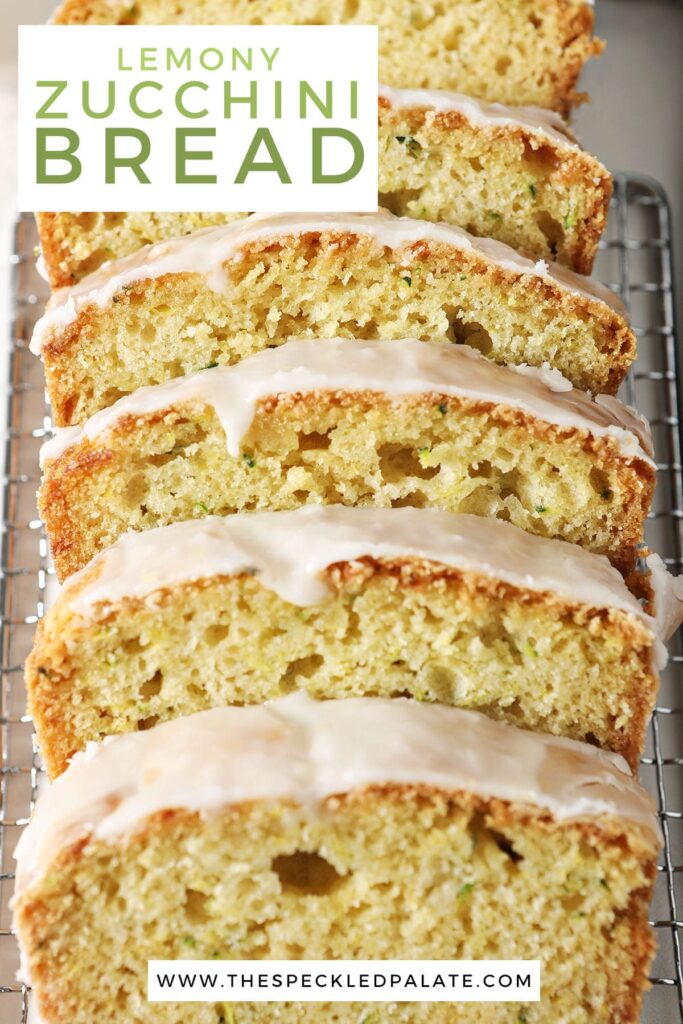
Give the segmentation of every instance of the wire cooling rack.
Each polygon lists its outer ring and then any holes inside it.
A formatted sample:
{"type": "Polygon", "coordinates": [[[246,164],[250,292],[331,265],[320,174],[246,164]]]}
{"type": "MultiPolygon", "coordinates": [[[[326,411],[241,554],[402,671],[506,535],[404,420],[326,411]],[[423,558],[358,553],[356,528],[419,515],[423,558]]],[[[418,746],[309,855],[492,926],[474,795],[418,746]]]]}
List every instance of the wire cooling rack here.
{"type": "MultiPolygon", "coordinates": [[[[45,400],[41,364],[28,350],[32,329],[47,296],[47,287],[37,273],[35,262],[36,233],[32,218],[25,215],[17,222],[12,263],[15,303],[10,331],[8,417],[6,440],[0,586],[1,690],[0,727],[0,1024],[27,1024],[31,994],[15,979],[19,961],[8,908],[13,889],[14,851],[19,836],[30,815],[41,773],[30,719],[26,716],[22,669],[37,621],[43,614],[50,585],[47,545],[36,511],[35,493],[38,482],[38,449],[50,427],[50,410],[45,400]]],[[[675,342],[669,211],[665,195],[655,181],[619,174],[608,225],[596,265],[596,276],[619,292],[628,305],[639,342],[639,359],[625,386],[624,397],[651,419],[659,471],[658,487],[647,538],[675,574],[681,572],[683,548],[683,487],[679,383],[675,342]]],[[[653,971],[653,987],[646,999],[643,1024],[683,1024],[683,974],[681,957],[683,902],[683,655],[679,638],[674,641],[671,661],[664,677],[641,768],[641,779],[657,800],[665,839],[651,914],[658,938],[658,952],[653,971]]]]}

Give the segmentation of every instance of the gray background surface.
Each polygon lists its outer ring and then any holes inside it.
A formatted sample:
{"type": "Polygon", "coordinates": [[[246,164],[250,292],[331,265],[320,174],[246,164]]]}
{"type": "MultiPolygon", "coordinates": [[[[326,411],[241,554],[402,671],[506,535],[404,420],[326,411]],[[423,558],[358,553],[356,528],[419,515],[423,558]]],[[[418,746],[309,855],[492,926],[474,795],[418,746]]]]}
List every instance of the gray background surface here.
{"type": "MultiPolygon", "coordinates": [[[[683,324],[683,165],[683,2],[671,0],[596,0],[596,32],[607,42],[607,49],[600,59],[590,62],[580,83],[591,95],[592,102],[581,107],[575,118],[575,127],[584,146],[598,155],[610,169],[650,175],[658,180],[668,192],[674,218],[674,259],[677,270],[677,303],[679,324],[683,324]]],[[[679,345],[683,342],[679,328],[679,345]]]]}

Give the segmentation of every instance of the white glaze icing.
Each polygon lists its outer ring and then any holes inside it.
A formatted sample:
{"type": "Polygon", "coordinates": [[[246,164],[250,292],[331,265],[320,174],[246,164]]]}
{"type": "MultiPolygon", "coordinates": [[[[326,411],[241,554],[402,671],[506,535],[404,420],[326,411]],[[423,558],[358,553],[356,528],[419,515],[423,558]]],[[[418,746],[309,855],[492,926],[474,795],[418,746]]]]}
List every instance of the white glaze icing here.
{"type": "Polygon", "coordinates": [[[429,344],[414,339],[371,341],[341,338],[294,340],[273,349],[266,349],[232,366],[212,368],[158,385],[141,388],[94,415],[83,426],[62,428],[41,448],[41,467],[83,440],[97,438],[115,426],[122,417],[143,416],[180,404],[212,405],[225,432],[228,452],[237,458],[241,441],[250,428],[258,400],[274,395],[334,391],[383,393],[393,397],[424,393],[461,397],[519,409],[538,419],[562,427],[575,428],[596,436],[610,436],[618,443],[624,457],[642,459],[652,464],[652,445],[646,421],[633,410],[614,399],[597,401],[569,384],[556,370],[498,366],[465,345],[429,344]]]}
{"type": "Polygon", "coordinates": [[[663,667],[668,657],[664,644],[673,636],[683,623],[683,576],[675,577],[669,572],[660,556],[652,553],[646,560],[651,573],[651,582],[654,594],[655,631],[659,641],[657,655],[659,668],[663,667]]]}
{"type": "Polygon", "coordinates": [[[503,243],[492,239],[475,237],[455,226],[397,217],[384,210],[374,214],[256,214],[223,226],[206,228],[180,238],[162,241],[119,260],[107,263],[71,288],[58,290],[53,294],[44,316],[37,322],[31,343],[31,351],[39,355],[53,332],[62,330],[76,320],[81,310],[90,305],[105,307],[122,288],[143,280],[154,279],[167,274],[196,273],[204,276],[208,286],[221,293],[230,287],[223,265],[240,258],[243,247],[256,242],[313,232],[342,233],[372,237],[378,245],[394,250],[404,250],[405,264],[409,266],[413,258],[412,246],[424,240],[444,243],[462,251],[480,254],[503,269],[518,275],[529,275],[549,280],[565,290],[608,305],[625,318],[626,310],[617,296],[608,288],[558,265],[531,261],[503,243]]]}
{"type": "Polygon", "coordinates": [[[448,791],[464,791],[538,807],[560,821],[614,818],[642,825],[658,843],[659,831],[651,799],[632,777],[623,758],[579,742],[524,731],[473,712],[403,699],[357,698],[317,703],[300,692],[263,706],[215,709],[163,724],[149,731],[112,737],[78,755],[40,801],[17,846],[17,892],[22,892],[45,873],[62,848],[86,835],[109,843],[132,832],[158,811],[181,808],[208,814],[251,800],[293,800],[311,814],[327,796],[358,791],[374,784],[424,784],[448,791]]]}
{"type": "Polygon", "coordinates": [[[35,264],[37,274],[48,284],[50,284],[50,279],[43,251],[40,249],[35,264]]]}
{"type": "MultiPolygon", "coordinates": [[[[26,1024],[46,1024],[39,1011],[36,998],[32,997],[29,1002],[27,1018],[26,1024]]],[[[18,972],[17,979],[20,983],[30,984],[27,968],[25,969],[22,962],[22,969],[18,972]]]]}
{"type": "Polygon", "coordinates": [[[651,629],[652,622],[606,558],[563,541],[537,537],[507,523],[432,509],[383,509],[309,505],[295,511],[247,513],[185,521],[139,533],[128,532],[67,581],[61,593],[74,614],[89,619],[106,616],[111,607],[126,597],[144,599],[161,589],[209,577],[250,572],[283,599],[303,607],[324,602],[331,595],[323,574],[330,565],[362,558],[424,560],[482,574],[525,590],[554,593],[568,600],[596,608],[611,608],[638,617],[651,629]],[[100,571],[83,587],[82,580],[96,565],[100,571]]]}
{"type": "Polygon", "coordinates": [[[521,128],[565,148],[575,151],[580,148],[567,123],[558,113],[548,109],[532,106],[510,106],[499,103],[491,103],[449,90],[416,88],[412,89],[395,88],[381,85],[378,93],[395,109],[412,108],[428,108],[437,112],[457,111],[476,127],[491,128],[521,128]]]}

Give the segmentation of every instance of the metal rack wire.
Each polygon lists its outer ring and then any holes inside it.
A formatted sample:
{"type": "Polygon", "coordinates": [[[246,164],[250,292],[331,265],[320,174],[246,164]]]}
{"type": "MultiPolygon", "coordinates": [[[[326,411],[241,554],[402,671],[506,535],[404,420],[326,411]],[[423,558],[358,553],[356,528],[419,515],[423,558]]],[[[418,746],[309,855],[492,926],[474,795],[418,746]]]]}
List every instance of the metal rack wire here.
{"type": "MultiPolygon", "coordinates": [[[[30,815],[41,773],[30,720],[26,715],[22,666],[30,648],[35,624],[43,614],[50,577],[46,541],[36,514],[35,493],[38,481],[38,449],[50,426],[40,363],[27,351],[32,329],[48,292],[36,270],[34,252],[36,237],[32,218],[24,216],[17,222],[13,266],[15,304],[10,331],[10,357],[0,577],[0,1023],[27,1024],[31,994],[16,980],[18,958],[8,905],[13,891],[14,851],[20,832],[30,815]]],[[[648,540],[675,573],[683,571],[683,482],[679,382],[675,341],[669,211],[665,195],[655,181],[618,174],[609,224],[596,264],[596,276],[619,291],[628,306],[639,340],[639,357],[623,396],[651,419],[659,471],[657,494],[648,529],[648,540]]],[[[641,778],[658,801],[666,844],[660,863],[651,917],[659,939],[651,992],[646,996],[643,1024],[683,1024],[683,729],[683,652],[680,639],[674,641],[641,767],[641,778]]]]}

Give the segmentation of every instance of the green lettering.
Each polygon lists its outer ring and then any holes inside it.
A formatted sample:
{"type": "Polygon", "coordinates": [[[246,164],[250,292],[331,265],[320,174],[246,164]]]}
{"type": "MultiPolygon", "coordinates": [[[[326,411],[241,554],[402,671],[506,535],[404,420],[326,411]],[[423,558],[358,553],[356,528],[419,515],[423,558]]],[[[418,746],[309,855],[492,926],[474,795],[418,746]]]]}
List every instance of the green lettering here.
{"type": "Polygon", "coordinates": [[[158,82],[152,80],[148,80],[137,83],[130,92],[130,106],[133,113],[140,118],[149,119],[153,119],[161,116],[163,112],[161,108],[153,111],[148,111],[144,110],[139,106],[138,97],[142,90],[146,88],[151,88],[156,90],[157,92],[162,91],[162,85],[158,82]]]}
{"type": "Polygon", "coordinates": [[[105,178],[106,184],[116,184],[116,169],[121,168],[130,168],[140,184],[150,184],[150,180],[141,165],[149,158],[151,147],[149,137],[141,130],[132,128],[127,129],[105,128],[105,178]],[[126,138],[135,139],[140,144],[139,154],[128,157],[120,157],[116,156],[117,140],[126,138]]]}
{"type": "Polygon", "coordinates": [[[361,140],[353,133],[345,129],[337,128],[314,128],[312,140],[313,146],[312,171],[312,180],[314,184],[340,184],[351,180],[358,175],[364,164],[364,150],[361,140]],[[350,167],[346,171],[335,174],[325,174],[323,170],[323,144],[324,138],[336,137],[349,142],[353,151],[353,160],[350,167]]]}
{"type": "Polygon", "coordinates": [[[217,70],[223,65],[223,53],[218,49],[212,47],[202,51],[199,58],[200,64],[204,69],[210,71],[217,70]],[[212,65],[208,60],[208,54],[214,54],[216,63],[212,65]]]}
{"type": "Polygon", "coordinates": [[[268,128],[259,128],[255,133],[247,153],[235,179],[235,184],[243,184],[250,173],[259,171],[272,172],[277,174],[282,184],[291,184],[291,180],[271,133],[268,128]],[[265,145],[270,158],[269,162],[260,162],[255,159],[262,143],[265,145]]]}
{"type": "Polygon", "coordinates": [[[38,81],[36,84],[38,88],[53,88],[53,92],[37,112],[36,118],[51,119],[67,119],[69,114],[56,112],[49,113],[51,107],[67,87],[67,81],[38,81]]]}
{"type": "Polygon", "coordinates": [[[308,98],[312,101],[325,118],[330,119],[333,115],[333,102],[332,81],[327,81],[325,87],[325,100],[323,101],[317,94],[309,83],[305,81],[300,81],[300,118],[305,119],[307,115],[308,98]]]}
{"type": "Polygon", "coordinates": [[[36,141],[36,180],[38,184],[69,184],[77,180],[80,176],[82,168],[81,162],[76,155],[80,142],[78,134],[70,128],[59,129],[37,128],[36,141]],[[49,174],[47,170],[47,163],[51,160],[57,160],[66,161],[69,165],[69,170],[62,174],[49,174]],[[48,148],[48,143],[55,139],[62,139],[67,143],[64,149],[54,149],[48,148]]]}
{"type": "Polygon", "coordinates": [[[89,117],[96,119],[103,119],[111,116],[115,108],[115,84],[113,80],[109,80],[108,84],[107,105],[103,111],[96,111],[92,109],[90,92],[91,84],[89,81],[83,81],[82,86],[82,102],[84,113],[89,117]]]}
{"type": "Polygon", "coordinates": [[[186,145],[188,138],[210,137],[214,138],[216,134],[215,128],[176,128],[176,184],[213,184],[217,183],[217,177],[211,174],[201,175],[188,175],[186,167],[188,160],[210,160],[214,157],[212,151],[188,151],[186,145]]]}
{"type": "Polygon", "coordinates": [[[156,58],[157,56],[157,47],[143,47],[140,54],[141,58],[140,65],[142,71],[153,71],[157,70],[156,58]]]}
{"type": "Polygon", "coordinates": [[[266,61],[269,72],[273,70],[273,64],[276,58],[280,51],[280,48],[278,47],[270,54],[263,48],[261,48],[261,52],[263,56],[266,61]]]}
{"type": "Polygon", "coordinates": [[[179,58],[173,49],[169,48],[167,52],[167,70],[171,70],[172,65],[179,69],[185,67],[190,70],[191,51],[189,47],[183,50],[179,58]]]}
{"type": "Polygon", "coordinates": [[[180,114],[185,117],[191,119],[199,119],[208,116],[209,112],[207,108],[197,111],[192,111],[186,107],[184,101],[185,93],[192,88],[197,88],[206,92],[209,88],[207,83],[200,81],[189,81],[182,84],[177,91],[175,101],[176,107],[180,114]]]}
{"type": "Polygon", "coordinates": [[[132,65],[128,66],[123,63],[123,48],[119,46],[118,53],[118,70],[123,71],[132,71],[133,69],[132,65]]]}
{"type": "Polygon", "coordinates": [[[224,83],[224,117],[229,120],[232,115],[232,103],[248,103],[250,109],[249,116],[252,120],[258,116],[257,91],[257,83],[255,80],[250,82],[250,93],[249,97],[232,96],[231,81],[227,79],[224,83]]]}
{"type": "Polygon", "coordinates": [[[232,70],[237,71],[237,62],[241,63],[246,70],[252,70],[252,60],[253,60],[251,47],[248,51],[246,59],[239,50],[233,48],[232,53],[232,70]]]}

